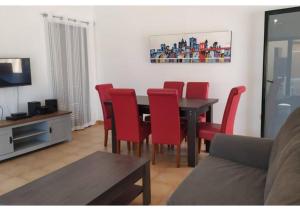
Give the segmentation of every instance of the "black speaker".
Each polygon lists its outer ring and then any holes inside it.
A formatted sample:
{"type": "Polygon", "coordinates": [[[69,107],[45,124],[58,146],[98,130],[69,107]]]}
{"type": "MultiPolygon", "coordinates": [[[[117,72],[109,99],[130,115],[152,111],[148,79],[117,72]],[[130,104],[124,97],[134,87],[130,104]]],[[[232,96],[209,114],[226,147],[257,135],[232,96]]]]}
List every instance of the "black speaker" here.
{"type": "Polygon", "coordinates": [[[38,112],[40,115],[52,113],[49,109],[48,106],[41,106],[38,111],[38,112]]]}
{"type": "Polygon", "coordinates": [[[48,113],[50,113],[57,112],[58,110],[57,99],[46,99],[45,102],[45,106],[48,107],[48,113]]]}
{"type": "Polygon", "coordinates": [[[28,102],[28,114],[29,116],[33,116],[39,114],[40,106],[41,108],[41,103],[37,101],[32,101],[34,102],[28,102]]]}

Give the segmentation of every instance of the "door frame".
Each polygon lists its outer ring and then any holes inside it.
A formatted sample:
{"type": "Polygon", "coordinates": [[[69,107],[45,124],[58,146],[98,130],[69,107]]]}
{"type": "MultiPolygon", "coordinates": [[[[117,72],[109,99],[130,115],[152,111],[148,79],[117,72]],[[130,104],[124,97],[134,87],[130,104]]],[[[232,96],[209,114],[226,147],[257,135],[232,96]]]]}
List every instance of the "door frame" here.
{"type": "Polygon", "coordinates": [[[268,43],[268,29],[269,17],[272,15],[283,14],[285,13],[300,12],[300,5],[299,7],[295,7],[289,8],[279,9],[267,11],[265,11],[264,30],[264,38],[263,57],[263,69],[262,88],[262,96],[261,115],[261,137],[264,137],[265,121],[265,102],[266,90],[267,70],[267,63],[268,43]]]}

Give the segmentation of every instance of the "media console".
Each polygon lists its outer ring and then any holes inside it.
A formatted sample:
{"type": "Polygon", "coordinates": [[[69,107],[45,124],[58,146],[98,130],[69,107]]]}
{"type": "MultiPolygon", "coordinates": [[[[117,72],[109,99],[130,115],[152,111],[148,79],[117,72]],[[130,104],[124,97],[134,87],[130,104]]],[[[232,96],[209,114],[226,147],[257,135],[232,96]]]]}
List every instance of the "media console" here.
{"type": "Polygon", "coordinates": [[[6,120],[0,120],[0,160],[4,160],[13,157],[26,153],[39,149],[64,141],[71,141],[71,134],[72,130],[71,123],[71,112],[59,111],[54,113],[34,116],[29,118],[14,121],[6,120]]]}

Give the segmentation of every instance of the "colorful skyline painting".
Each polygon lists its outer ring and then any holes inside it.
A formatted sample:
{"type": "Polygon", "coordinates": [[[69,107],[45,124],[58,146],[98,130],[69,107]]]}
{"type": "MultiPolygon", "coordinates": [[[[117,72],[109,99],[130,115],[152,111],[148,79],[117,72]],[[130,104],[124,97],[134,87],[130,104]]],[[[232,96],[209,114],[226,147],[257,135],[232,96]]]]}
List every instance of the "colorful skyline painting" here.
{"type": "Polygon", "coordinates": [[[224,31],[220,32],[214,32],[192,33],[183,34],[165,35],[156,35],[150,37],[150,59],[151,63],[227,63],[231,62],[231,31],[224,31]]]}

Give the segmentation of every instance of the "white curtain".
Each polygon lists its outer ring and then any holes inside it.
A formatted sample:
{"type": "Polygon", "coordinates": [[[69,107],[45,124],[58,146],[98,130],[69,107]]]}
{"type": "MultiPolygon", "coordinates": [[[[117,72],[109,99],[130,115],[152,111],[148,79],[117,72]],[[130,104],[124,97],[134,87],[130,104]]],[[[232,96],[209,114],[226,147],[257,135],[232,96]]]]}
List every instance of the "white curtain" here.
{"type": "Polygon", "coordinates": [[[60,110],[72,111],[72,122],[74,130],[81,129],[91,125],[91,112],[89,90],[90,86],[89,86],[88,41],[88,33],[87,24],[78,22],[71,21],[49,17],[45,17],[46,35],[47,46],[48,46],[49,67],[52,83],[53,95],[58,101],[58,106],[60,110]]]}

